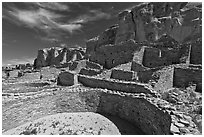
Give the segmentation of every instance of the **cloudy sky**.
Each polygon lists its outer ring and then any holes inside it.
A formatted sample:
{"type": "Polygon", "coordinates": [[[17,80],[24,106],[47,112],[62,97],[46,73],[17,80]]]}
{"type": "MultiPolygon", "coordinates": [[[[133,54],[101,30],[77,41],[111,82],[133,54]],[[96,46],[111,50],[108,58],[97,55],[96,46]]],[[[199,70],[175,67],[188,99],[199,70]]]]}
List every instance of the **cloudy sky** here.
{"type": "Polygon", "coordinates": [[[80,3],[82,2],[74,3],[42,3],[38,2],[32,3],[33,2],[25,3],[16,3],[8,2],[10,3],[3,2],[2,5],[2,65],[11,64],[15,64],[28,62],[32,61],[37,55],[37,50],[42,48],[56,46],[62,46],[66,45],[70,47],[79,46],[85,47],[85,41],[97,35],[110,26],[117,23],[117,14],[125,9],[129,9],[138,3],[111,3],[104,3],[94,2],[80,3]]]}

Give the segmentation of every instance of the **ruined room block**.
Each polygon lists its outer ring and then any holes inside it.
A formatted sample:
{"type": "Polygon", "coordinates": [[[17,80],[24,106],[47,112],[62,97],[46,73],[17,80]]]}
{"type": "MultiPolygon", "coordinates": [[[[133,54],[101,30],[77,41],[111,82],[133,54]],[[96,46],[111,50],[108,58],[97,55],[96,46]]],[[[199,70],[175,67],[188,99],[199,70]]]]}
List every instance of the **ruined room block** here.
{"type": "Polygon", "coordinates": [[[196,91],[198,92],[202,92],[202,71],[201,69],[185,68],[175,68],[174,71],[174,76],[173,85],[176,87],[188,87],[190,83],[195,84],[196,84],[197,88],[196,86],[196,91]]]}
{"type": "Polygon", "coordinates": [[[99,70],[94,69],[90,69],[82,68],[79,73],[79,74],[84,75],[93,76],[101,73],[101,71],[99,70]]]}
{"type": "Polygon", "coordinates": [[[116,79],[128,81],[132,81],[134,79],[133,76],[134,76],[133,73],[135,72],[129,71],[125,71],[121,70],[113,69],[111,74],[111,78],[116,79]]]}
{"type": "Polygon", "coordinates": [[[86,66],[84,67],[92,69],[98,69],[99,70],[104,68],[100,65],[96,63],[89,61],[86,60],[86,66]]]}
{"type": "Polygon", "coordinates": [[[190,59],[190,64],[202,64],[202,42],[200,39],[199,41],[195,41],[197,42],[191,44],[191,48],[190,59]]]}
{"type": "Polygon", "coordinates": [[[58,77],[57,80],[57,85],[66,86],[71,86],[75,84],[76,82],[75,78],[76,80],[75,76],[76,77],[74,73],[68,72],[61,72],[58,77]]]}

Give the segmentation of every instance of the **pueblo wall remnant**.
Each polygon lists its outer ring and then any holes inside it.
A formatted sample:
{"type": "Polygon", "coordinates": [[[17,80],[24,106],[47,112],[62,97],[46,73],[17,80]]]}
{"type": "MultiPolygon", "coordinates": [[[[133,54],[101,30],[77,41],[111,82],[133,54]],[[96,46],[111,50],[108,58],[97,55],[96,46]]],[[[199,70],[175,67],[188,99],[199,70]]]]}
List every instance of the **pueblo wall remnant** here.
{"type": "Polygon", "coordinates": [[[150,135],[161,135],[170,134],[171,117],[168,113],[164,113],[163,111],[158,109],[157,107],[152,104],[147,100],[143,98],[139,98],[125,97],[118,95],[110,94],[106,93],[102,93],[100,98],[100,102],[98,110],[99,112],[108,113],[106,114],[116,115],[132,123],[136,126],[140,128],[145,134],[150,135]]]}
{"type": "Polygon", "coordinates": [[[110,80],[101,79],[93,77],[82,75],[78,75],[78,82],[82,83],[85,86],[94,88],[98,88],[114,90],[119,91],[130,93],[147,93],[152,94],[152,91],[146,87],[144,86],[146,85],[138,83],[124,82],[120,81],[110,80]]]}

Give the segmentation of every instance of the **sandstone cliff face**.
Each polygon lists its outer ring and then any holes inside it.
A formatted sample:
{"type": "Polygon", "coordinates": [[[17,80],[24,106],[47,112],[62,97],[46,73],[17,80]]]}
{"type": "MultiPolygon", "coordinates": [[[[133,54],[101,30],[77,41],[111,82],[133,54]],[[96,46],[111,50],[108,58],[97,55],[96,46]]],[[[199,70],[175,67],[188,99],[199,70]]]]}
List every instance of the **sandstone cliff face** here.
{"type": "Polygon", "coordinates": [[[201,21],[202,15],[201,8],[194,6],[189,6],[189,4],[185,2],[169,2],[165,3],[143,3],[134,7],[129,11],[124,11],[118,14],[118,26],[111,27],[105,31],[97,37],[87,42],[87,47],[95,45],[95,49],[98,46],[108,44],[116,44],[132,39],[138,42],[149,41],[147,42],[152,42],[156,41],[164,35],[167,35],[175,40],[180,43],[184,42],[195,37],[199,37],[201,34],[201,28],[202,24],[201,21]]]}
{"type": "Polygon", "coordinates": [[[63,64],[70,61],[74,61],[82,59],[84,55],[84,52],[82,50],[78,49],[70,49],[57,47],[53,47],[51,48],[47,48],[39,50],[38,53],[37,57],[34,62],[34,67],[38,68],[41,67],[56,65],[58,65],[63,64]]]}
{"type": "MultiPolygon", "coordinates": [[[[138,62],[134,59],[132,59],[134,54],[141,45],[136,42],[142,43],[143,46],[150,46],[156,47],[155,52],[156,59],[152,60],[154,58],[148,58],[152,63],[148,65],[143,59],[143,62],[139,64],[148,67],[157,67],[159,66],[180,63],[180,58],[187,55],[182,55],[179,53],[182,49],[178,50],[179,44],[183,44],[189,41],[195,40],[201,37],[201,26],[202,28],[201,20],[202,16],[201,8],[195,4],[191,4],[182,2],[178,3],[165,3],[143,3],[134,7],[129,11],[124,11],[118,14],[118,25],[109,28],[102,33],[98,36],[94,38],[87,41],[86,46],[86,53],[88,58],[92,61],[100,64],[109,69],[118,65],[126,63],[131,61],[138,62]],[[128,50],[123,50],[126,46],[128,50]],[[155,43],[155,45],[149,43],[155,43]]],[[[199,46],[193,46],[193,51],[198,52],[199,46]]],[[[144,52],[146,53],[149,50],[146,48],[144,52]]],[[[150,51],[153,53],[153,49],[151,47],[150,51]]],[[[188,50],[184,49],[184,53],[188,50]]],[[[142,56],[148,55],[147,53],[142,56]]],[[[147,59],[147,57],[142,58],[147,59]]],[[[195,62],[199,62],[192,60],[195,62]]]]}

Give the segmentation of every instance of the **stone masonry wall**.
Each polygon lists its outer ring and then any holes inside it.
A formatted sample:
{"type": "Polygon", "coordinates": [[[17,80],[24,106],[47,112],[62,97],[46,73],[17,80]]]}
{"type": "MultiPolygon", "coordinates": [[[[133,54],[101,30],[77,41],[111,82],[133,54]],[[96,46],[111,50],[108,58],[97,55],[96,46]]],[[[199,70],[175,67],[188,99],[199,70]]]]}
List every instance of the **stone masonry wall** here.
{"type": "Polygon", "coordinates": [[[151,90],[146,87],[142,84],[138,83],[122,82],[118,81],[108,80],[96,78],[82,75],[78,75],[78,82],[82,83],[85,86],[95,88],[100,88],[113,90],[126,92],[129,93],[150,93],[150,94],[152,93],[151,90]]]}
{"type": "Polygon", "coordinates": [[[133,54],[135,51],[139,51],[141,47],[142,46],[138,44],[131,40],[129,41],[128,41],[121,43],[117,45],[104,45],[97,49],[96,48],[96,52],[92,52],[90,55],[90,61],[97,63],[103,66],[108,69],[112,68],[118,65],[130,62],[131,60],[132,62],[133,54]]]}
{"type": "Polygon", "coordinates": [[[134,72],[132,71],[126,71],[115,69],[113,69],[111,74],[111,78],[116,79],[128,81],[133,81],[135,79],[134,76],[134,72]]]}
{"type": "Polygon", "coordinates": [[[57,80],[57,84],[63,86],[71,86],[75,84],[74,79],[74,74],[69,72],[64,72],[60,73],[57,80]]]}
{"type": "Polygon", "coordinates": [[[150,81],[148,80],[153,80],[154,78],[153,74],[155,74],[153,73],[160,69],[160,67],[157,68],[153,68],[144,70],[145,71],[140,71],[137,73],[138,81],[143,83],[147,83],[150,81]]]}
{"type": "Polygon", "coordinates": [[[198,41],[197,41],[194,43],[192,43],[191,48],[190,59],[190,63],[193,64],[202,64],[202,41],[200,40],[198,41]]]}
{"type": "Polygon", "coordinates": [[[179,64],[180,62],[180,58],[182,55],[180,53],[179,49],[161,49],[149,47],[146,47],[144,53],[143,62],[142,64],[146,67],[153,68],[157,67],[170,65],[173,64],[179,64]]]}
{"type": "Polygon", "coordinates": [[[107,113],[113,115],[117,115],[122,118],[132,123],[139,128],[146,134],[151,135],[155,135],[170,134],[171,116],[166,113],[160,110],[155,106],[145,99],[143,98],[138,98],[124,97],[117,95],[105,93],[102,93],[98,110],[100,112],[107,113]]]}
{"type": "Polygon", "coordinates": [[[101,71],[99,70],[94,69],[90,69],[82,68],[79,73],[79,74],[84,75],[93,76],[101,73],[101,71]]]}
{"type": "Polygon", "coordinates": [[[104,68],[100,65],[96,63],[89,61],[86,60],[86,66],[84,67],[92,69],[97,69],[100,70],[104,68]]]}
{"type": "Polygon", "coordinates": [[[92,106],[87,108],[91,111],[96,112],[103,114],[108,114],[114,116],[120,117],[120,118],[128,121],[134,125],[138,128],[142,130],[144,135],[159,135],[170,134],[170,132],[171,118],[169,114],[161,110],[153,104],[153,102],[144,98],[126,96],[122,96],[117,94],[108,93],[98,90],[92,90],[89,92],[83,93],[83,92],[79,94],[82,99],[86,102],[87,106],[92,106]]]}
{"type": "Polygon", "coordinates": [[[189,86],[190,83],[193,83],[197,85],[196,91],[198,92],[202,92],[202,70],[200,69],[194,69],[186,68],[188,69],[180,68],[175,68],[174,71],[174,78],[173,85],[176,87],[185,87],[189,86]]]}

